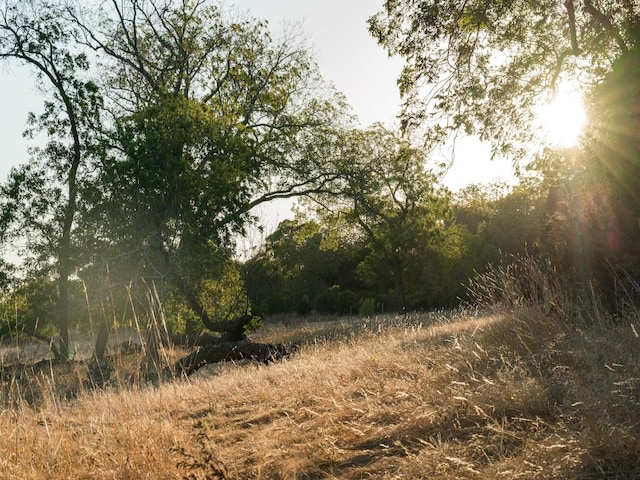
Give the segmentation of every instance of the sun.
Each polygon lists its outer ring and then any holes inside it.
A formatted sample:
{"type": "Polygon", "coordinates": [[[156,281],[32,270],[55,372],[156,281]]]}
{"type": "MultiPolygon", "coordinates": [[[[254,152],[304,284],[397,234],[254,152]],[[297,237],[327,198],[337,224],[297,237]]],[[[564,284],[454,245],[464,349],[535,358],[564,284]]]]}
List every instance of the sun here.
{"type": "Polygon", "coordinates": [[[562,148],[568,148],[577,145],[584,128],[586,121],[586,114],[581,94],[576,90],[569,90],[565,88],[558,88],[557,92],[549,101],[538,108],[535,114],[535,122],[543,135],[552,146],[562,148]]]}

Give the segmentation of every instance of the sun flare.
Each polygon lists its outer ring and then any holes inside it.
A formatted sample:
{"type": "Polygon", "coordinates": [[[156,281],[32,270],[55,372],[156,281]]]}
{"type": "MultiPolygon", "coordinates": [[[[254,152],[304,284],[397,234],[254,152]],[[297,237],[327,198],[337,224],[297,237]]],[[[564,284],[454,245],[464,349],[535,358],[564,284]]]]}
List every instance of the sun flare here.
{"type": "Polygon", "coordinates": [[[574,146],[578,143],[586,122],[586,115],[581,94],[577,91],[568,91],[559,89],[553,98],[548,102],[540,107],[536,114],[536,122],[544,135],[551,145],[562,148],[566,148],[574,146]]]}

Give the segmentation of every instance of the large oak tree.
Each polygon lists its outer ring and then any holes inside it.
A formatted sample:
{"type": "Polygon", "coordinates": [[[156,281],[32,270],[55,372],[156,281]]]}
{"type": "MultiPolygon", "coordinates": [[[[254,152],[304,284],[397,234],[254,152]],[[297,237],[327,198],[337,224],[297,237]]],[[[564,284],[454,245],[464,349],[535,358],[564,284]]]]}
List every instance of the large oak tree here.
{"type": "Polygon", "coordinates": [[[97,207],[88,215],[90,236],[104,238],[106,250],[90,262],[93,266],[121,259],[129,278],[138,278],[179,289],[209,329],[214,325],[194,290],[207,273],[207,262],[212,250],[231,247],[234,235],[242,232],[250,219],[251,209],[264,202],[324,190],[333,177],[314,149],[345,118],[342,98],[324,83],[312,58],[299,42],[296,30],[285,31],[280,38],[272,36],[266,24],[255,20],[229,19],[216,6],[186,0],[178,2],[111,2],[108,11],[94,12],[92,16],[106,15],[101,23],[93,27],[79,16],[74,19],[85,31],[85,43],[98,53],[104,66],[107,107],[115,120],[110,134],[112,147],[101,171],[97,207]]]}
{"type": "Polygon", "coordinates": [[[210,329],[219,325],[206,310],[197,291],[219,266],[219,258],[232,251],[234,238],[253,220],[251,209],[274,199],[325,191],[335,176],[325,165],[317,146],[330,142],[336,127],[347,121],[344,99],[324,81],[294,27],[275,37],[266,23],[225,14],[215,5],[201,1],[111,1],[84,8],[70,2],[3,3],[1,55],[32,64],[51,93],[42,116],[34,120],[50,141],[39,158],[16,170],[3,192],[3,241],[18,243],[21,234],[28,235],[25,252],[54,264],[56,271],[43,273],[59,278],[59,327],[65,352],[68,345],[68,316],[66,302],[69,279],[76,275],[98,291],[111,292],[98,282],[105,279],[125,285],[155,286],[161,301],[177,291],[210,329]]]}

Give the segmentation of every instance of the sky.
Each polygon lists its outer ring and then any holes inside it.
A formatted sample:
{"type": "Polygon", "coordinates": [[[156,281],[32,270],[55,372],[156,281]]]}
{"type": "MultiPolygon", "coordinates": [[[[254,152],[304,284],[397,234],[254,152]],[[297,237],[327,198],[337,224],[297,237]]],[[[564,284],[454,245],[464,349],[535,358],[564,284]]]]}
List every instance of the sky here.
{"type": "MultiPolygon", "coordinates": [[[[368,33],[366,20],[380,9],[383,0],[224,0],[223,8],[238,9],[260,19],[265,19],[276,32],[283,27],[283,22],[299,23],[324,77],[343,93],[364,128],[377,121],[393,126],[401,104],[396,83],[403,62],[397,58],[390,58],[368,33]]],[[[35,87],[34,76],[24,67],[2,65],[0,69],[0,180],[4,180],[12,166],[28,161],[28,141],[22,137],[29,111],[38,111],[41,107],[42,99],[35,87]]],[[[456,148],[455,161],[444,180],[445,184],[454,191],[470,183],[487,182],[501,177],[506,179],[511,177],[512,168],[506,161],[490,160],[489,147],[471,139],[462,139],[456,148]]],[[[441,151],[447,161],[450,151],[441,151]]]]}

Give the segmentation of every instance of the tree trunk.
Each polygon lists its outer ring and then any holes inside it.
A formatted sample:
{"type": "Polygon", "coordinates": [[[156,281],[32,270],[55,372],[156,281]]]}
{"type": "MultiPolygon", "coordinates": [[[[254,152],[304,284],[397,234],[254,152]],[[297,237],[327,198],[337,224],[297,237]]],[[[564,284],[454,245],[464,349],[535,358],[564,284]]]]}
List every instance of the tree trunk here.
{"type": "Polygon", "coordinates": [[[59,269],[58,289],[57,310],[57,322],[60,340],[59,351],[62,359],[68,359],[70,352],[69,319],[69,276],[68,267],[65,265],[67,262],[61,259],[59,269]]]}
{"type": "Polygon", "coordinates": [[[245,341],[238,342],[229,342],[216,344],[201,348],[184,357],[174,364],[171,372],[176,375],[188,376],[207,364],[225,361],[252,360],[266,363],[284,358],[289,356],[297,350],[297,345],[287,346],[280,344],[264,344],[245,341]]]}
{"type": "Polygon", "coordinates": [[[94,356],[97,361],[100,361],[104,359],[109,335],[109,330],[108,321],[105,319],[101,326],[96,339],[95,346],[94,356]]]}
{"type": "Polygon", "coordinates": [[[176,345],[186,346],[190,347],[211,345],[212,343],[235,342],[246,340],[245,327],[255,318],[259,318],[248,314],[235,318],[234,320],[210,323],[212,331],[219,333],[220,337],[208,332],[204,332],[197,334],[187,333],[182,335],[176,334],[170,336],[171,342],[176,345]]]}
{"type": "Polygon", "coordinates": [[[184,296],[187,303],[194,313],[199,316],[206,328],[213,331],[216,331],[216,324],[211,319],[207,313],[205,307],[200,302],[191,286],[179,274],[173,275],[173,280],[184,296]]]}

